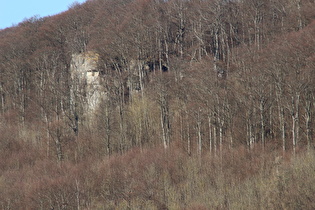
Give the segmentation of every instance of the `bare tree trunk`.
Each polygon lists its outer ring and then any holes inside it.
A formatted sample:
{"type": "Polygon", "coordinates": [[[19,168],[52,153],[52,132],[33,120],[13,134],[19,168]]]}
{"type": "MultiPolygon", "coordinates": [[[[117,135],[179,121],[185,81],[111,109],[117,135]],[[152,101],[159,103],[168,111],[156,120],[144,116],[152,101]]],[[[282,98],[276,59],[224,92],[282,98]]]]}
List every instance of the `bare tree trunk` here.
{"type": "Polygon", "coordinates": [[[162,46],[162,40],[160,39],[163,39],[159,36],[162,36],[163,32],[162,31],[162,27],[159,23],[157,30],[156,31],[156,40],[158,48],[158,59],[159,71],[161,74],[162,70],[162,63],[163,65],[162,59],[162,55],[163,51],[162,46]]]}
{"type": "Polygon", "coordinates": [[[213,126],[213,137],[214,151],[215,156],[217,153],[217,131],[216,126],[213,126]]]}
{"type": "Polygon", "coordinates": [[[125,148],[125,138],[124,131],[125,133],[124,127],[124,123],[123,108],[121,103],[119,106],[119,119],[120,135],[120,139],[119,143],[120,153],[124,153],[123,152],[125,148]]]}
{"type": "Polygon", "coordinates": [[[265,145],[265,126],[264,111],[264,101],[262,98],[260,101],[260,113],[261,129],[261,141],[264,149],[265,145]]]}
{"type": "Polygon", "coordinates": [[[123,153],[126,148],[125,135],[125,129],[124,122],[125,124],[124,115],[124,86],[122,81],[120,81],[119,92],[119,100],[118,104],[119,112],[119,122],[120,134],[120,138],[119,145],[120,153],[123,153]]]}
{"type": "Polygon", "coordinates": [[[219,34],[217,27],[215,30],[215,46],[214,61],[214,70],[217,74],[218,69],[217,68],[217,62],[219,59],[219,43],[218,32],[219,34]]]}
{"type": "Polygon", "coordinates": [[[303,24],[301,12],[301,0],[297,0],[296,2],[297,4],[298,18],[298,25],[300,31],[303,27],[303,24]]]}
{"type": "Polygon", "coordinates": [[[76,186],[76,196],[77,210],[80,210],[80,193],[79,182],[76,178],[75,180],[76,186]]]}
{"type": "Polygon", "coordinates": [[[49,123],[48,116],[49,115],[45,114],[45,118],[46,130],[47,144],[46,155],[47,159],[49,157],[50,145],[50,127],[49,123]]]}
{"type": "Polygon", "coordinates": [[[180,57],[183,58],[184,51],[183,53],[184,47],[183,48],[184,38],[184,23],[183,2],[181,1],[178,3],[180,4],[179,7],[179,16],[180,20],[179,33],[179,49],[180,57]]]}
{"type": "Polygon", "coordinates": [[[250,142],[250,134],[251,136],[250,130],[249,119],[246,119],[246,142],[249,150],[251,148],[250,145],[251,147],[250,142]]]}
{"type": "Polygon", "coordinates": [[[168,70],[170,68],[169,53],[169,48],[167,38],[166,40],[167,36],[165,35],[164,34],[165,38],[164,36],[165,41],[164,39],[165,49],[165,54],[167,66],[168,70]]]}
{"type": "Polygon", "coordinates": [[[22,80],[25,80],[23,77],[21,82],[19,79],[19,90],[20,94],[19,109],[20,122],[20,126],[23,128],[25,125],[25,117],[26,101],[26,96],[27,92],[25,86],[24,88],[25,84],[23,84],[26,82],[22,80]]]}
{"type": "Polygon", "coordinates": [[[158,46],[159,50],[158,54],[159,58],[159,71],[162,72],[162,49],[161,44],[162,46],[161,41],[162,40],[158,39],[158,46]]]}
{"type": "Polygon", "coordinates": [[[191,152],[191,145],[190,132],[189,117],[187,112],[186,116],[187,130],[187,147],[188,153],[190,156],[191,152]]]}
{"type": "Polygon", "coordinates": [[[179,116],[180,120],[180,141],[183,142],[184,142],[184,125],[182,124],[184,124],[183,120],[184,116],[183,118],[183,112],[181,112],[179,116]]]}
{"type": "Polygon", "coordinates": [[[161,118],[161,124],[162,130],[163,144],[165,149],[169,147],[170,139],[170,129],[169,114],[168,105],[165,97],[162,92],[162,94],[160,96],[160,100],[161,118]]]}
{"type": "Polygon", "coordinates": [[[299,117],[299,104],[300,96],[297,92],[295,96],[292,96],[292,130],[292,135],[293,151],[295,155],[296,147],[297,143],[299,139],[299,121],[298,123],[299,117]]]}
{"type": "Polygon", "coordinates": [[[259,50],[261,46],[260,39],[260,28],[259,26],[260,16],[259,12],[260,13],[256,7],[256,13],[254,18],[254,22],[255,38],[255,44],[258,50],[259,50]]]}
{"type": "Polygon", "coordinates": [[[276,91],[276,97],[278,109],[278,113],[279,125],[280,133],[282,141],[282,147],[283,153],[286,149],[286,147],[285,128],[284,110],[284,109],[281,98],[283,94],[282,88],[280,83],[277,83],[276,86],[277,90],[276,91]]]}
{"type": "Polygon", "coordinates": [[[197,151],[199,155],[201,155],[202,149],[202,143],[201,128],[201,123],[200,114],[200,110],[199,108],[197,115],[197,125],[198,141],[198,151],[197,151]]]}
{"type": "Polygon", "coordinates": [[[286,133],[285,128],[285,124],[284,113],[284,109],[283,107],[279,107],[279,117],[280,123],[281,133],[282,143],[283,153],[286,149],[286,144],[285,131],[286,133]]]}
{"type": "Polygon", "coordinates": [[[253,129],[252,124],[250,119],[248,119],[247,122],[247,127],[248,139],[248,143],[249,149],[252,149],[254,146],[254,142],[255,142],[253,133],[253,129]]]}
{"type": "Polygon", "coordinates": [[[137,49],[139,50],[138,61],[137,61],[139,82],[140,84],[140,88],[142,99],[144,95],[144,63],[145,65],[144,61],[141,60],[142,56],[141,53],[141,49],[137,49]]]}
{"type": "Polygon", "coordinates": [[[110,156],[111,154],[111,141],[110,136],[111,138],[110,134],[111,130],[110,123],[110,116],[109,107],[109,103],[108,99],[106,99],[105,110],[105,126],[106,132],[105,136],[106,140],[105,140],[107,155],[110,156]]]}
{"type": "Polygon", "coordinates": [[[55,109],[56,115],[56,128],[54,135],[54,139],[56,148],[57,158],[59,162],[63,160],[64,156],[63,154],[62,143],[62,128],[60,116],[61,110],[61,104],[59,104],[59,98],[56,94],[56,105],[55,109]]]}
{"type": "Polygon", "coordinates": [[[60,128],[57,128],[57,131],[55,141],[56,147],[57,157],[58,161],[62,161],[63,159],[63,154],[61,142],[61,133],[60,128]]]}
{"type": "Polygon", "coordinates": [[[223,153],[223,125],[220,121],[220,118],[219,120],[219,136],[220,152],[220,162],[222,168],[223,153]]]}
{"type": "Polygon", "coordinates": [[[5,94],[3,86],[1,82],[0,83],[0,90],[1,104],[1,114],[4,114],[5,106],[5,94]]]}
{"type": "Polygon", "coordinates": [[[311,118],[312,106],[311,97],[309,96],[306,97],[305,106],[305,123],[306,131],[307,145],[308,149],[310,149],[312,145],[312,141],[311,128],[311,118]]]}
{"type": "Polygon", "coordinates": [[[212,153],[212,144],[213,140],[212,137],[212,133],[211,118],[209,114],[208,118],[208,122],[209,136],[209,151],[211,155],[212,153]]]}
{"type": "Polygon", "coordinates": [[[296,120],[294,115],[292,115],[292,132],[291,130],[292,134],[293,152],[295,155],[296,147],[296,120]]]}

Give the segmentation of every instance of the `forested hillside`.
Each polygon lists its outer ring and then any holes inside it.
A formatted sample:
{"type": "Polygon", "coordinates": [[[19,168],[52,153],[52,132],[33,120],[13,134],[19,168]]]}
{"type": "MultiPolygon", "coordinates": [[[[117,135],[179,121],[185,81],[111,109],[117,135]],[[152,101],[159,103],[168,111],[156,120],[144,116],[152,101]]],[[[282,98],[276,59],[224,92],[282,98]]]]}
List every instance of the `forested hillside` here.
{"type": "Polygon", "coordinates": [[[82,4],[74,3],[67,11],[51,17],[33,17],[15,26],[0,31],[0,209],[7,209],[313,209],[315,189],[314,169],[315,59],[315,0],[89,0],[82,4]],[[92,83],[73,77],[73,67],[87,60],[93,63],[93,69],[86,69],[98,81],[92,83]],[[91,108],[88,96],[95,92],[99,93],[98,105],[91,108]]]}

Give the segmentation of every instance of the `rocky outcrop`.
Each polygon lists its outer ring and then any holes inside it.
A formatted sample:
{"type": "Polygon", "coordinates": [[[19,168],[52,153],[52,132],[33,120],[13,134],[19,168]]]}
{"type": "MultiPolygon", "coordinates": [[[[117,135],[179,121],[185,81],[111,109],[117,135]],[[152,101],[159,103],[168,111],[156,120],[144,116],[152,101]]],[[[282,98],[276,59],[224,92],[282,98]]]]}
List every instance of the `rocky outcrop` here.
{"type": "Polygon", "coordinates": [[[87,53],[76,54],[72,55],[72,58],[70,68],[72,84],[71,90],[72,100],[76,100],[76,103],[81,102],[85,102],[83,106],[85,112],[89,113],[93,113],[98,107],[100,103],[103,93],[101,89],[100,78],[100,73],[98,69],[98,60],[99,54],[92,52],[85,52],[87,53]]]}

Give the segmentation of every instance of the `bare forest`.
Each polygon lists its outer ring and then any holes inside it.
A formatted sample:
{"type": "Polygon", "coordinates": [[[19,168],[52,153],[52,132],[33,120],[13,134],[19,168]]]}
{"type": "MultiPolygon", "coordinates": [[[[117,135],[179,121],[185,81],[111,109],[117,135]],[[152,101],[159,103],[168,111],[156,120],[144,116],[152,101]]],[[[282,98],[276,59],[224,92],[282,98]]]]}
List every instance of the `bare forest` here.
{"type": "Polygon", "coordinates": [[[0,209],[78,209],[241,209],[315,209],[314,197],[315,193],[315,120],[315,0],[87,0],[84,4],[73,3],[67,11],[54,16],[29,18],[15,26],[0,31],[0,209]],[[74,76],[73,70],[80,63],[90,62],[93,68],[83,73],[97,79],[93,81],[74,76]]]}

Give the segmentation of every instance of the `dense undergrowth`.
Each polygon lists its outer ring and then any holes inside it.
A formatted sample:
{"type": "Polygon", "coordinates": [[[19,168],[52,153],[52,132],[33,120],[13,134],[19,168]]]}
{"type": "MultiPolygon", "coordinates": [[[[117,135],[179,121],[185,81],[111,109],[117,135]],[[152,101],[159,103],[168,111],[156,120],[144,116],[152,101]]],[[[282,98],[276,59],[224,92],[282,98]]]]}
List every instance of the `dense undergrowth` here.
{"type": "Polygon", "coordinates": [[[174,144],[167,150],[159,146],[141,149],[134,148],[122,155],[103,156],[91,155],[81,159],[65,160],[58,163],[54,158],[47,156],[46,151],[35,144],[30,144],[8,130],[0,138],[1,150],[0,205],[0,209],[314,209],[313,196],[315,192],[315,154],[313,150],[306,151],[302,149],[294,156],[289,150],[284,154],[280,151],[267,146],[264,152],[258,146],[251,150],[240,146],[236,148],[224,150],[215,154],[206,151],[201,155],[188,155],[180,143],[174,144]]]}

